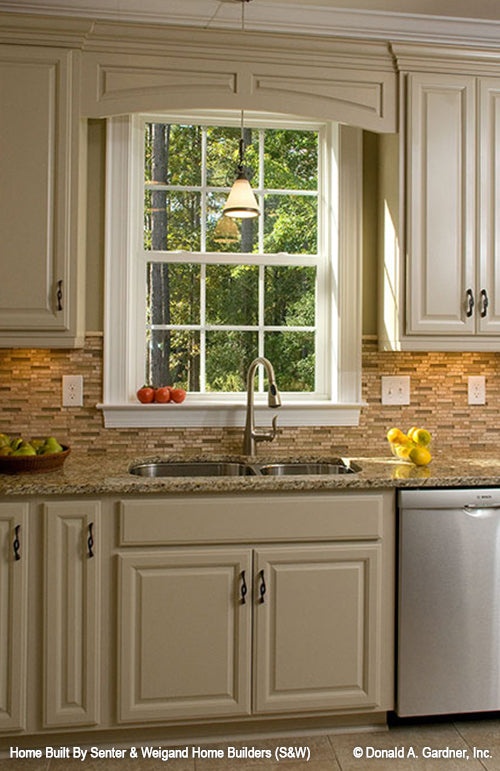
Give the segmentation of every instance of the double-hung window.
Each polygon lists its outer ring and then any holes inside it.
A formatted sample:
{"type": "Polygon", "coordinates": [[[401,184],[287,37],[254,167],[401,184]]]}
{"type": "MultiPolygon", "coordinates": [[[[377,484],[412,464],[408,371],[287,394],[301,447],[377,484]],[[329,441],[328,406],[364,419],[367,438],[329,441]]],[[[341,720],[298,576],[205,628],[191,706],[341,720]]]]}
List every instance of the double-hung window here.
{"type": "MultiPolygon", "coordinates": [[[[246,374],[253,359],[264,355],[273,363],[284,406],[282,424],[357,422],[353,415],[359,408],[359,392],[351,379],[357,356],[341,351],[342,343],[354,341],[359,331],[341,323],[342,274],[339,268],[339,126],[273,115],[245,115],[245,169],[259,204],[260,218],[228,221],[221,213],[234,178],[240,134],[239,114],[213,113],[209,115],[150,115],[111,119],[108,128],[105,369],[104,407],[107,425],[220,425],[240,423],[246,388],[246,374]],[[183,386],[189,395],[181,408],[137,405],[134,392],[143,384],[183,386]],[[344,360],[349,362],[348,373],[338,371],[344,360]]],[[[255,383],[257,408],[265,403],[265,372],[259,371],[255,383]]]]}

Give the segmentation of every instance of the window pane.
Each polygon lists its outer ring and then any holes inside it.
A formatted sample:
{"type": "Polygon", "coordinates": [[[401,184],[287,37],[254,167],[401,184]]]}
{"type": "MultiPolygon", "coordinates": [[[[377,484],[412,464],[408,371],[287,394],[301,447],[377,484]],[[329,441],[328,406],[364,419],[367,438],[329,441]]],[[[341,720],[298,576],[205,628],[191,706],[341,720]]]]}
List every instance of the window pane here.
{"type": "Polygon", "coordinates": [[[201,245],[200,229],[201,209],[201,194],[196,192],[145,191],[145,216],[144,249],[176,251],[180,250],[193,251],[200,251],[201,245]]]}
{"type": "Polygon", "coordinates": [[[315,344],[313,332],[270,332],[265,335],[264,347],[265,355],[273,363],[278,387],[282,391],[314,391],[315,367],[315,344]]]}
{"type": "Polygon", "coordinates": [[[264,253],[313,254],[317,254],[317,197],[305,196],[277,195],[266,195],[264,207],[264,253]]]}
{"type": "Polygon", "coordinates": [[[267,130],[265,134],[264,155],[264,187],[272,189],[316,190],[318,186],[318,133],[311,131],[285,130],[267,130]]]}
{"type": "Polygon", "coordinates": [[[265,293],[264,297],[265,311],[264,316],[266,325],[277,326],[315,326],[315,293],[316,267],[268,266],[265,269],[265,293]]]}
{"type": "Polygon", "coordinates": [[[168,385],[174,385],[182,387],[190,391],[199,391],[200,385],[199,377],[200,359],[200,335],[199,331],[183,330],[178,331],[158,330],[148,330],[146,358],[146,382],[156,387],[168,385]]]}
{"type": "Polygon", "coordinates": [[[206,265],[206,320],[208,324],[243,325],[254,325],[258,323],[258,267],[246,265],[206,265]]]}
{"type": "Polygon", "coordinates": [[[147,323],[155,325],[166,324],[200,324],[200,266],[192,264],[164,263],[148,262],[147,267],[147,323]]]}
{"type": "Polygon", "coordinates": [[[145,133],[145,182],[152,183],[193,186],[201,184],[201,163],[202,129],[198,126],[167,124],[146,124],[145,133]]]}
{"type": "MultiPolygon", "coordinates": [[[[239,159],[239,146],[241,131],[239,127],[207,127],[207,185],[217,187],[231,187],[235,178],[239,159]]],[[[243,135],[245,143],[244,168],[250,182],[255,186],[258,179],[258,131],[246,128],[243,135]]]]}
{"type": "Polygon", "coordinates": [[[246,376],[251,361],[258,356],[258,341],[257,332],[223,331],[206,332],[206,390],[212,392],[216,391],[239,392],[246,390],[246,376]]]}

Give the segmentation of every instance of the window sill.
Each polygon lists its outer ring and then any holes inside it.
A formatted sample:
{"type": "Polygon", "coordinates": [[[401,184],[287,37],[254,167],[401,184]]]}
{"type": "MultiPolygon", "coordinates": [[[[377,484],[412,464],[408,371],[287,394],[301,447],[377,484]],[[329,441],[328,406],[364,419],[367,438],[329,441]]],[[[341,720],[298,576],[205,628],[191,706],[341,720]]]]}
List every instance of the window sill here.
{"type": "MultiPolygon", "coordinates": [[[[139,404],[98,404],[97,408],[103,411],[105,428],[204,427],[243,427],[245,423],[246,404],[239,402],[230,402],[223,405],[215,403],[206,403],[202,404],[186,403],[181,405],[139,404]]],[[[268,408],[266,404],[255,404],[255,412],[261,422],[265,412],[273,416],[278,414],[278,425],[282,427],[291,426],[359,426],[359,415],[364,403],[350,403],[344,404],[318,401],[305,403],[286,403],[277,411],[268,408]]]]}

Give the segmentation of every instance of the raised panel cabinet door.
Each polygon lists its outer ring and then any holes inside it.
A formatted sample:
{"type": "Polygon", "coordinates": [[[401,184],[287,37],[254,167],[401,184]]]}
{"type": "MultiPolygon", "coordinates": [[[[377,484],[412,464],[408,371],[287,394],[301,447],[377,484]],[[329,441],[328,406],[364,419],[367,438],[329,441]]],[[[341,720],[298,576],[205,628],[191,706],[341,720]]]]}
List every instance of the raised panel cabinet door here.
{"type": "Polygon", "coordinates": [[[0,287],[0,345],[12,344],[17,340],[8,335],[46,335],[40,342],[54,343],[53,333],[76,333],[76,291],[78,242],[77,233],[78,209],[77,201],[80,127],[77,115],[79,93],[76,78],[75,53],[61,49],[2,45],[0,49],[0,157],[0,232],[2,236],[0,247],[1,276],[0,287]]]}
{"type": "Polygon", "coordinates": [[[96,501],[58,501],[44,504],[45,545],[44,554],[44,727],[93,725],[99,722],[100,637],[100,504],[96,501]]]}
{"type": "Polygon", "coordinates": [[[479,329],[481,333],[498,335],[500,331],[500,80],[493,78],[479,79],[479,137],[480,157],[479,180],[480,244],[480,266],[478,287],[479,291],[478,303],[479,329]]]}
{"type": "Polygon", "coordinates": [[[376,706],[379,702],[380,679],[378,670],[380,655],[380,544],[350,544],[265,548],[256,550],[254,630],[254,712],[263,713],[367,707],[376,706]]]}
{"type": "Polygon", "coordinates": [[[475,78],[431,73],[408,75],[407,192],[406,204],[407,216],[407,334],[469,335],[475,332],[477,293],[475,282],[476,248],[475,173],[476,167],[475,78]]]}
{"type": "Polygon", "coordinates": [[[251,570],[251,549],[200,548],[196,549],[171,549],[158,553],[139,552],[119,555],[119,721],[124,722],[140,722],[173,718],[194,718],[250,714],[251,612],[250,592],[251,570]]]}
{"type": "Polygon", "coordinates": [[[25,729],[26,707],[27,601],[27,582],[28,566],[27,539],[28,505],[23,503],[1,503],[0,508],[0,731],[10,731],[25,729]]]}

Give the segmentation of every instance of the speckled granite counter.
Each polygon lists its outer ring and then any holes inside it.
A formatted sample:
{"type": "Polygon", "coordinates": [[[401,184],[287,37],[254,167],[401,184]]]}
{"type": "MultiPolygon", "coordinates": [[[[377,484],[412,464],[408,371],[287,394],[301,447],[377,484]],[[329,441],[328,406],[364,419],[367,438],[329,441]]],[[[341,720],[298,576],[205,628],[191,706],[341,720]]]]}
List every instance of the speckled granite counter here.
{"type": "MultiPolygon", "coordinates": [[[[211,493],[232,493],[284,491],[391,488],[400,487],[457,487],[500,486],[500,457],[491,458],[469,456],[458,458],[450,453],[436,453],[431,464],[427,467],[418,469],[412,465],[399,462],[389,457],[351,457],[361,468],[361,472],[337,475],[264,477],[260,476],[185,478],[146,478],[133,476],[127,471],[132,461],[145,460],[112,456],[91,456],[74,452],[69,457],[61,470],[43,474],[0,475],[0,496],[40,495],[93,495],[211,493]]],[[[259,462],[282,460],[268,456],[261,456],[259,462]]],[[[187,460],[178,456],[167,456],[164,460],[187,460]]],[[[234,457],[222,460],[242,460],[234,457]]]]}

